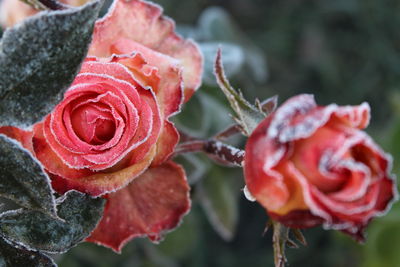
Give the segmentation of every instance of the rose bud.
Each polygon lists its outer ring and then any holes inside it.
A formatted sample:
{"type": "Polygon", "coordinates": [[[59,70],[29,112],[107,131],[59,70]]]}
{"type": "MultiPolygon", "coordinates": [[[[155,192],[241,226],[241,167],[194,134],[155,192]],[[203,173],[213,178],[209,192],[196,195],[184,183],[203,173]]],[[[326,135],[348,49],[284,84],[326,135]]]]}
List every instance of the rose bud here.
{"type": "Polygon", "coordinates": [[[40,161],[52,180],[52,187],[60,194],[72,188],[92,195],[108,198],[103,218],[88,240],[120,251],[125,243],[135,237],[146,236],[155,241],[161,239],[164,233],[176,227],[190,207],[189,189],[183,169],[178,165],[168,160],[179,140],[179,135],[174,125],[168,118],[180,111],[182,103],[189,98],[200,85],[202,70],[202,57],[198,48],[192,41],[183,39],[175,33],[173,21],[162,16],[162,10],[157,6],[140,0],[116,0],[104,17],[96,22],[93,38],[88,57],[83,64],[79,73],[70,87],[65,93],[64,98],[44,120],[34,125],[32,132],[12,127],[0,127],[0,132],[19,141],[40,161]]]}
{"type": "MultiPolygon", "coordinates": [[[[2,0],[0,3],[0,25],[5,28],[10,27],[20,22],[27,17],[31,16],[39,12],[41,10],[38,10],[20,0],[2,0]]],[[[79,6],[84,4],[90,0],[59,0],[59,2],[70,6],[79,6]]]]}
{"type": "Polygon", "coordinates": [[[267,210],[270,217],[289,227],[296,228],[305,228],[323,224],[324,227],[343,231],[359,241],[364,241],[363,230],[372,218],[383,214],[390,208],[391,204],[398,196],[394,178],[391,174],[391,157],[383,152],[363,130],[369,123],[370,109],[367,103],[356,106],[338,106],[334,104],[326,106],[317,106],[312,95],[299,95],[288,100],[273,113],[262,121],[248,139],[245,151],[244,173],[248,192],[267,210]]]}

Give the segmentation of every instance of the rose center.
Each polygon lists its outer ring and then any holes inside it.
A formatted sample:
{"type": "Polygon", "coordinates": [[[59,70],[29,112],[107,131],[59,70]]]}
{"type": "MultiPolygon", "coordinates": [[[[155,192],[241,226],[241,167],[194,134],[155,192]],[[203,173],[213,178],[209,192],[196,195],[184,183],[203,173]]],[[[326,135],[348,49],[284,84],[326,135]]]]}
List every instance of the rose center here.
{"type": "Polygon", "coordinates": [[[82,140],[90,144],[95,145],[99,145],[107,142],[112,139],[115,133],[116,127],[114,119],[111,112],[107,106],[98,104],[92,104],[94,103],[84,105],[76,109],[72,112],[71,117],[72,126],[77,136],[82,140]]]}

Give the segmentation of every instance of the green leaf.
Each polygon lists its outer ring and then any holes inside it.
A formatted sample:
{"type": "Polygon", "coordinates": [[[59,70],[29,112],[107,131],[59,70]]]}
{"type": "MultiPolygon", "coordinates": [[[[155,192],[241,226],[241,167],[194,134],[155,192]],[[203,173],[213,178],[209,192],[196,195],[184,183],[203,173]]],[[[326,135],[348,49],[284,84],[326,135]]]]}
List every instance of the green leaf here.
{"type": "Polygon", "coordinates": [[[223,239],[228,241],[233,239],[238,221],[238,198],[241,192],[241,188],[242,186],[234,176],[236,172],[232,169],[230,170],[226,168],[215,166],[208,174],[202,182],[197,188],[200,202],[206,213],[209,221],[215,230],[223,239]]]}
{"type": "Polygon", "coordinates": [[[57,218],[56,212],[55,201],[48,176],[44,172],[39,162],[34,159],[28,151],[23,148],[16,142],[4,136],[0,135],[0,196],[9,199],[26,208],[43,212],[57,218]]]}
{"type": "Polygon", "coordinates": [[[25,22],[5,31],[0,43],[0,125],[28,126],[38,121],[51,111],[56,104],[62,99],[65,89],[71,84],[81,65],[86,55],[91,38],[94,23],[98,15],[101,2],[95,1],[84,6],[60,11],[43,12],[24,21],[25,22]]]}
{"type": "Polygon", "coordinates": [[[73,190],[68,192],[62,197],[57,200],[58,204],[58,216],[66,221],[46,216],[38,212],[25,210],[9,211],[0,215],[0,234],[6,239],[24,246],[30,249],[54,253],[63,253],[86,238],[96,226],[102,215],[105,202],[105,199],[99,198],[93,198],[88,195],[73,190]]]}
{"type": "Polygon", "coordinates": [[[215,86],[216,84],[213,68],[213,63],[217,52],[220,47],[222,47],[222,53],[225,60],[225,71],[227,78],[229,78],[235,75],[242,70],[243,65],[245,58],[244,52],[241,47],[232,43],[210,42],[206,42],[204,43],[200,43],[199,46],[203,54],[204,60],[204,67],[203,80],[206,84],[210,85],[215,86]]]}
{"type": "Polygon", "coordinates": [[[39,252],[30,251],[22,247],[13,244],[13,246],[0,237],[0,266],[14,267],[15,266],[24,266],[47,267],[55,267],[57,266],[52,259],[45,255],[39,252]]]}
{"type": "Polygon", "coordinates": [[[225,75],[223,66],[222,61],[221,50],[218,50],[214,68],[215,75],[219,86],[227,98],[232,108],[236,113],[237,116],[236,120],[238,124],[242,127],[246,135],[250,135],[252,131],[256,128],[260,121],[264,119],[266,115],[261,109],[257,108],[246,100],[241,93],[236,91],[230,84],[225,75]]]}

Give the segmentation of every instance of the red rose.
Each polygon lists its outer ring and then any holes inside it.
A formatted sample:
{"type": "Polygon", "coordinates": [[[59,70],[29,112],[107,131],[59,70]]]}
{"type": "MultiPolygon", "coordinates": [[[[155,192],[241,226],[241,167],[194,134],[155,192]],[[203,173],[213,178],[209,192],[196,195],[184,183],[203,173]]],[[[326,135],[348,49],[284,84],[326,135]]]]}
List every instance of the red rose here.
{"type": "Polygon", "coordinates": [[[368,124],[370,110],[367,103],[357,106],[338,106],[334,104],[326,106],[317,106],[311,95],[299,95],[288,100],[272,114],[262,121],[249,138],[246,147],[244,169],[247,188],[253,197],[267,210],[271,217],[290,227],[311,227],[322,223],[329,228],[341,230],[351,235],[358,240],[363,240],[363,229],[373,217],[380,215],[390,208],[390,204],[397,196],[396,186],[391,173],[391,158],[380,149],[363,130],[368,124]]]}
{"type": "Polygon", "coordinates": [[[20,141],[41,163],[52,179],[52,184],[55,190],[62,193],[70,189],[75,189],[96,196],[102,195],[108,199],[103,218],[88,240],[107,246],[119,251],[126,242],[137,236],[146,236],[156,241],[162,238],[163,233],[175,227],[190,208],[189,189],[183,169],[175,163],[167,161],[179,140],[179,134],[168,118],[180,111],[181,104],[200,86],[202,69],[202,57],[197,47],[193,42],[185,40],[174,33],[174,24],[172,20],[164,18],[159,7],[143,1],[135,0],[130,1],[116,0],[105,17],[96,22],[93,39],[88,57],[83,64],[79,74],[65,94],[64,98],[44,120],[34,125],[32,132],[10,127],[0,128],[0,132],[20,141]]]}

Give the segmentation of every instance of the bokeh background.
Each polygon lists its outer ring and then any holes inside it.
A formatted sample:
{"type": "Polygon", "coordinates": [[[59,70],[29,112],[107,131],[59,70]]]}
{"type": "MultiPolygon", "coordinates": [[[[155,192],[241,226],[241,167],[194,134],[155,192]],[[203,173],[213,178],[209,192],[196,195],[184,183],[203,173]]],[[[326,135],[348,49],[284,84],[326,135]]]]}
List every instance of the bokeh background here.
{"type": "MultiPolygon", "coordinates": [[[[181,129],[192,135],[205,138],[211,136],[231,123],[230,110],[212,75],[212,66],[217,47],[221,45],[227,74],[235,87],[240,88],[245,96],[252,101],[257,97],[262,100],[274,95],[279,95],[280,103],[291,96],[301,93],[313,93],[318,103],[359,104],[365,101],[370,103],[372,110],[372,122],[367,130],[383,148],[394,156],[394,173],[400,173],[400,1],[396,0],[171,0],[156,0],[165,9],[165,13],[177,22],[178,31],[186,37],[190,37],[198,42],[205,56],[206,61],[203,86],[175,120],[181,129]]],[[[55,257],[60,267],[106,267],[111,266],[142,267],[212,267],[273,266],[273,258],[270,233],[262,235],[267,219],[265,211],[256,203],[246,200],[241,190],[244,184],[241,169],[218,166],[202,155],[192,154],[177,159],[186,167],[192,188],[193,207],[179,228],[166,236],[165,240],[156,246],[145,239],[137,239],[129,243],[119,256],[107,249],[91,244],[82,244],[74,248],[66,254],[55,257]]],[[[289,266],[364,267],[400,267],[400,205],[395,205],[387,216],[374,220],[368,229],[368,238],[365,244],[358,244],[343,234],[318,228],[303,231],[309,245],[287,250],[289,266]]],[[[232,144],[243,148],[244,140],[239,137],[228,140],[232,144]]]]}

